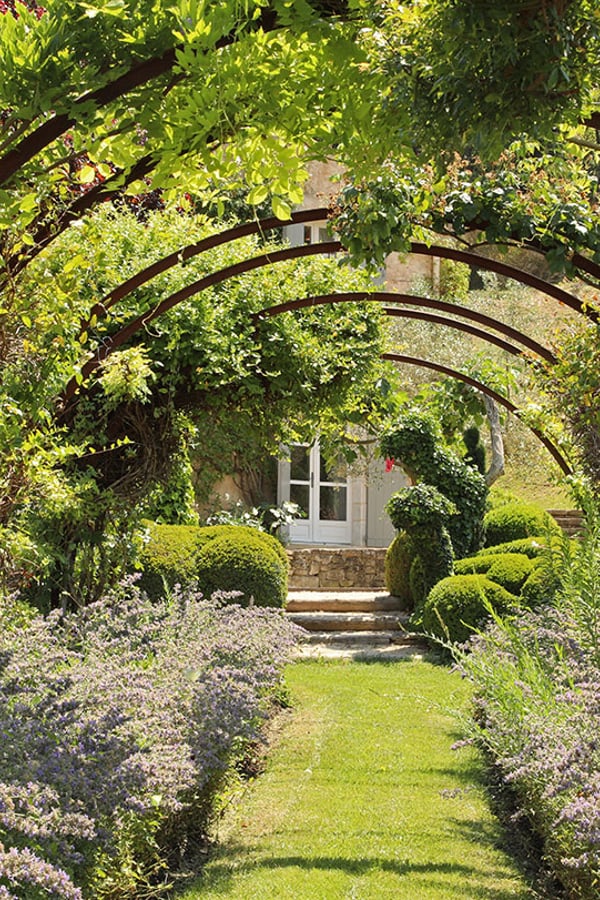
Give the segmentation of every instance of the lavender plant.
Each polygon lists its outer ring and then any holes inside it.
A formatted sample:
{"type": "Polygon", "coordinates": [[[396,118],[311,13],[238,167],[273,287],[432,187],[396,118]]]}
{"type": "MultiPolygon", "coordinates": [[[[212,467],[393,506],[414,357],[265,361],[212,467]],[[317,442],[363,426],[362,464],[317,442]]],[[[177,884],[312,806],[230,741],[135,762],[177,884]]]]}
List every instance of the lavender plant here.
{"type": "Polygon", "coordinates": [[[474,683],[474,714],[471,726],[472,738],[487,750],[505,781],[512,785],[517,801],[543,839],[545,856],[571,899],[590,900],[598,897],[600,882],[600,656],[598,627],[600,617],[600,521],[595,514],[588,515],[587,533],[575,553],[566,541],[547,563],[559,570],[561,585],[555,607],[548,606],[513,619],[496,618],[492,627],[472,640],[466,651],[460,654],[459,667],[474,683]]]}
{"type": "Polygon", "coordinates": [[[255,738],[266,709],[266,698],[276,686],[294,639],[293,628],[277,613],[264,609],[243,609],[216,598],[207,602],[192,591],[175,591],[169,600],[151,603],[130,580],[111,595],[76,614],[36,617],[19,630],[0,630],[0,898],[51,896],[70,898],[123,896],[139,882],[164,881],[168,858],[175,858],[188,839],[187,828],[195,814],[205,823],[222,772],[244,742],[255,738]],[[46,888],[53,878],[58,888],[46,888]]]}

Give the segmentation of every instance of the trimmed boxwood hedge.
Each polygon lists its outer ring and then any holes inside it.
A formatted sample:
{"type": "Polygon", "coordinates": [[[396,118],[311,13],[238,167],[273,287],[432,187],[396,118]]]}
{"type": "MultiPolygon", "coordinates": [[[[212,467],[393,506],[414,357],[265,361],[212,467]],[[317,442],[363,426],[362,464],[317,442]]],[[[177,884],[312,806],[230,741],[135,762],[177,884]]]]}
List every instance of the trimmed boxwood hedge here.
{"type": "Polygon", "coordinates": [[[532,570],[534,562],[524,554],[514,553],[506,553],[502,554],[494,554],[478,555],[455,562],[454,570],[456,574],[486,574],[489,579],[499,584],[511,593],[518,595],[522,587],[532,570]]]}
{"type": "Polygon", "coordinates": [[[484,625],[489,614],[485,604],[489,603],[498,613],[505,613],[518,603],[517,598],[502,587],[481,574],[454,575],[443,579],[432,588],[422,610],[422,628],[426,633],[453,643],[463,643],[478,629],[484,625]]]}
{"type": "Polygon", "coordinates": [[[533,559],[539,557],[547,550],[548,544],[545,536],[533,536],[519,539],[487,547],[478,552],[478,556],[487,556],[492,554],[509,553],[516,553],[525,555],[533,559]]]}
{"type": "Polygon", "coordinates": [[[140,555],[138,565],[141,572],[140,586],[152,598],[164,596],[165,585],[168,590],[178,583],[184,586],[196,580],[201,591],[208,596],[216,590],[240,590],[244,596],[236,602],[248,602],[252,595],[257,605],[282,606],[287,596],[288,561],[286,552],[281,543],[269,534],[247,526],[235,525],[219,525],[203,527],[149,523],[148,538],[140,555]]]}
{"type": "Polygon", "coordinates": [[[485,539],[485,546],[492,546],[537,535],[545,535],[553,533],[561,533],[561,529],[553,518],[544,510],[532,504],[520,503],[511,503],[491,509],[484,517],[485,539]]]}
{"type": "Polygon", "coordinates": [[[386,588],[390,594],[398,598],[403,609],[410,609],[414,606],[410,589],[409,576],[412,563],[416,556],[417,551],[413,540],[406,531],[399,531],[389,546],[385,558],[385,580],[386,588]]]}

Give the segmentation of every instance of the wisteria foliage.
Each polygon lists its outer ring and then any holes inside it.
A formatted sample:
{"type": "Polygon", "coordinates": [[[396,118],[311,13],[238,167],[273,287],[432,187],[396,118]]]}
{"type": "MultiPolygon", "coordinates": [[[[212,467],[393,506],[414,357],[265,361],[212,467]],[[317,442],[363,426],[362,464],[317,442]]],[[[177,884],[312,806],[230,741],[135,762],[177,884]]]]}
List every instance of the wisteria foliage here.
{"type": "Polygon", "coordinates": [[[56,897],[68,900],[109,895],[121,881],[130,890],[136,880],[165,880],[166,859],[183,852],[191,822],[195,833],[205,825],[212,798],[228,762],[248,741],[256,738],[270,695],[280,682],[282,666],[295,640],[294,629],[279,613],[264,609],[243,609],[215,597],[209,602],[191,592],[176,591],[167,602],[150,603],[131,580],[110,596],[74,615],[37,617],[21,629],[0,628],[0,899],[56,897]]]}

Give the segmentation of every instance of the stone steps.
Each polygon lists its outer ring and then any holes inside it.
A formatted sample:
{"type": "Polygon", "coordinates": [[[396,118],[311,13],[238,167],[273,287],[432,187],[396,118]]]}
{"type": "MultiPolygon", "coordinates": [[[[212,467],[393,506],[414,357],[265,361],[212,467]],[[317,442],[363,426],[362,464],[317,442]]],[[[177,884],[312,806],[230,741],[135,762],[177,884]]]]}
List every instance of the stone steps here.
{"type": "Polygon", "coordinates": [[[399,608],[399,599],[379,591],[367,590],[337,591],[290,591],[286,608],[286,617],[304,629],[305,634],[299,652],[300,656],[337,656],[372,655],[392,658],[409,654],[425,648],[422,641],[407,630],[409,613],[399,608]]]}
{"type": "Polygon", "coordinates": [[[295,613],[306,612],[354,612],[399,611],[399,602],[397,598],[383,592],[346,590],[342,591],[306,591],[290,591],[287,598],[286,611],[295,613]]]}
{"type": "Polygon", "coordinates": [[[547,511],[557,522],[566,534],[571,537],[575,536],[581,532],[583,523],[583,514],[581,510],[574,509],[568,510],[555,510],[551,509],[547,511]]]}
{"type": "Polygon", "coordinates": [[[366,631],[371,632],[400,630],[407,620],[406,614],[379,611],[369,612],[342,612],[313,611],[309,612],[288,612],[288,617],[296,624],[311,632],[357,632],[366,631]]]}

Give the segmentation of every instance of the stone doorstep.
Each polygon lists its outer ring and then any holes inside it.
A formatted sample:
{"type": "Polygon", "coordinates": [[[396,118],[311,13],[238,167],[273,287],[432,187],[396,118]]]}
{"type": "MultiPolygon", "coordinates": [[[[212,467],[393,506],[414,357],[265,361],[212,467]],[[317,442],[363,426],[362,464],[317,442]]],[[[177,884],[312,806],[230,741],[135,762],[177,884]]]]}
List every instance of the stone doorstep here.
{"type": "Polygon", "coordinates": [[[367,631],[371,632],[384,631],[403,630],[408,618],[408,614],[403,612],[390,613],[386,612],[327,612],[317,611],[315,612],[287,612],[287,617],[293,622],[309,631],[332,632],[350,632],[367,631]]]}
{"type": "Polygon", "coordinates": [[[287,612],[309,612],[313,611],[334,612],[356,612],[397,611],[400,607],[399,599],[384,592],[351,590],[325,591],[313,591],[307,590],[301,591],[293,590],[288,593],[286,608],[287,612]]]}
{"type": "Polygon", "coordinates": [[[394,631],[370,631],[340,632],[322,631],[308,632],[302,639],[300,646],[315,646],[319,645],[335,647],[376,646],[405,646],[422,645],[423,641],[417,636],[406,632],[394,631]]]}
{"type": "Polygon", "coordinates": [[[305,643],[296,649],[295,655],[297,659],[326,659],[334,660],[345,659],[359,662],[368,661],[391,662],[411,659],[422,659],[427,650],[425,646],[414,644],[399,645],[395,644],[377,645],[363,645],[334,644],[330,645],[305,643]]]}

